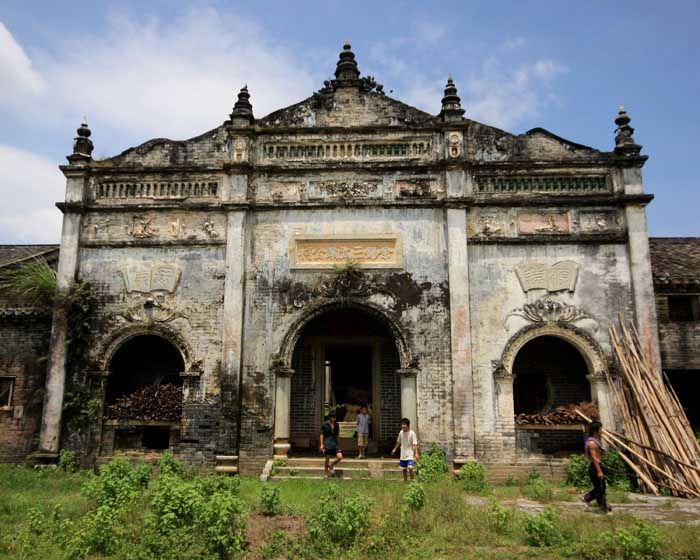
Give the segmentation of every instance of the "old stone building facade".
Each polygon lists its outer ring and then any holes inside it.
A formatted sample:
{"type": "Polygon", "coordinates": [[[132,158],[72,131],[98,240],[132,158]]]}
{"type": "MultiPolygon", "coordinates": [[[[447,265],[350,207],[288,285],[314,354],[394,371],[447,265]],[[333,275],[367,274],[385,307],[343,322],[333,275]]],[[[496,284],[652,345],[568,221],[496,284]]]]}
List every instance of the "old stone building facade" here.
{"type": "Polygon", "coordinates": [[[349,44],[344,46],[333,78],[307,100],[256,119],[247,87],[241,90],[228,121],[189,141],[152,140],[109,159],[93,160],[89,128],[82,124],[68,165],[60,167],[67,178],[58,277],[59,290],[65,292],[76,279],[90,282],[99,297],[86,364],[79,372],[66,369],[66,319],[59,308],[54,314],[39,449],[49,458],[64,444],[78,449],[87,463],[130,447],[169,447],[192,463],[213,467],[217,455],[238,456],[241,472],[258,472],[267,459],[315,449],[319,422],[331,406],[347,414],[350,405],[369,404],[373,414],[371,449],[381,451],[393,441],[401,416],[411,418],[423,444],[439,443],[456,462],[475,457],[491,463],[512,463],[526,453],[557,451],[571,436],[515,428],[514,413],[594,399],[605,423],[615,422],[603,373],[613,364],[607,329],[621,312],[634,321],[660,366],[659,345],[645,209],[652,196],[643,191],[641,171],[645,161],[624,108],[618,113],[614,150],[601,151],[568,141],[540,128],[518,136],[468,119],[452,79],[448,79],[439,115],[428,114],[388,97],[374,79],[361,76],[349,44]],[[166,381],[183,386],[182,420],[175,422],[111,420],[103,416],[106,405],[140,385],[166,381]],[[60,428],[64,393],[72,385],[86,386],[101,408],[96,421],[78,436],[60,428]]]}

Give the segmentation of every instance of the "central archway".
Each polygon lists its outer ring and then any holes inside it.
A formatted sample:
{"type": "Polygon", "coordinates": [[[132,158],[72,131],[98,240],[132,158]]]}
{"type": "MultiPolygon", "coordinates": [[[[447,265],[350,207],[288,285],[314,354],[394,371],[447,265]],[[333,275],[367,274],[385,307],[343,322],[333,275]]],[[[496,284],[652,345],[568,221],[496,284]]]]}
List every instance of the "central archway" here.
{"type": "MultiPolygon", "coordinates": [[[[378,314],[362,307],[329,307],[314,315],[298,333],[291,357],[291,366],[294,373],[291,380],[290,411],[290,441],[292,452],[308,452],[317,449],[319,427],[329,409],[334,409],[346,435],[352,436],[352,429],[359,407],[367,404],[372,416],[369,451],[386,450],[392,446],[397,433],[402,412],[402,388],[400,352],[392,326],[378,314]]],[[[352,453],[355,448],[353,437],[341,438],[341,442],[344,451],[352,453]]]]}

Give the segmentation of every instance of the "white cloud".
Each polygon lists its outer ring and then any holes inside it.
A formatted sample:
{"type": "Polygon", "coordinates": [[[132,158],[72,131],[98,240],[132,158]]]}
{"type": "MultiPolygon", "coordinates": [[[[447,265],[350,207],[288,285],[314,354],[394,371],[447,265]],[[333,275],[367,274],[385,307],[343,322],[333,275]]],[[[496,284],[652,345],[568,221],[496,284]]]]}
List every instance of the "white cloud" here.
{"type": "Polygon", "coordinates": [[[59,243],[62,216],[61,212],[54,206],[54,202],[64,198],[65,188],[65,179],[55,162],[37,154],[6,145],[0,143],[0,167],[3,171],[2,182],[2,194],[3,204],[0,208],[0,243],[59,243]]]}
{"type": "Polygon", "coordinates": [[[447,26],[440,22],[428,20],[421,20],[416,23],[415,28],[415,38],[420,44],[429,45],[435,45],[441,41],[447,34],[448,30],[447,26]]]}
{"type": "MultiPolygon", "coordinates": [[[[97,35],[81,35],[37,56],[34,61],[47,85],[45,95],[37,90],[34,96],[27,96],[24,109],[37,117],[39,106],[45,118],[54,119],[53,125],[73,128],[81,115],[86,114],[97,139],[100,126],[109,127],[138,144],[156,135],[180,139],[190,137],[218,125],[227,118],[241,86],[248,84],[256,116],[260,117],[271,111],[306,97],[322,84],[305,67],[301,56],[270,41],[259,27],[235,16],[210,9],[190,12],[167,23],[157,19],[138,21],[125,16],[111,18],[107,30],[97,35]]],[[[98,140],[96,150],[101,151],[98,140]]]]}
{"type": "Polygon", "coordinates": [[[7,105],[15,105],[26,95],[38,94],[46,89],[44,81],[34,68],[29,57],[4,24],[0,20],[0,83],[2,87],[0,91],[0,106],[7,105]]]}

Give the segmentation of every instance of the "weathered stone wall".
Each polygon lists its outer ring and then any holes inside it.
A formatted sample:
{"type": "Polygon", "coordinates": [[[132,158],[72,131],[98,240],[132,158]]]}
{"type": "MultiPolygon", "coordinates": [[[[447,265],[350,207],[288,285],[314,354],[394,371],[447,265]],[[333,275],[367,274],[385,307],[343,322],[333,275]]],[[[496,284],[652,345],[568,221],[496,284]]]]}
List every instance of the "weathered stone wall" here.
{"type": "Polygon", "coordinates": [[[402,360],[417,360],[421,366],[418,381],[418,422],[422,441],[438,441],[451,448],[452,443],[450,358],[449,349],[449,318],[447,306],[446,271],[443,211],[434,209],[400,208],[337,208],[331,209],[270,210],[252,215],[249,223],[251,244],[247,267],[245,339],[241,449],[241,460],[271,455],[275,376],[270,372],[273,356],[292,352],[285,345],[291,332],[302,327],[308,314],[327,305],[343,303],[374,310],[397,325],[406,341],[411,356],[402,356],[402,360]],[[296,234],[315,234],[323,237],[392,234],[400,237],[403,248],[403,270],[365,270],[362,288],[336,291],[320,288],[324,280],[332,284],[334,273],[330,270],[304,270],[291,268],[290,244],[296,234]]]}
{"type": "MultiPolygon", "coordinates": [[[[520,333],[539,324],[551,326],[552,334],[557,334],[557,320],[564,322],[563,327],[570,328],[599,347],[604,361],[610,357],[610,347],[607,331],[617,312],[621,310],[632,317],[633,310],[630,289],[630,276],[625,245],[617,243],[601,244],[589,244],[570,242],[516,244],[512,243],[475,241],[469,244],[469,275],[471,299],[471,327],[474,387],[476,446],[477,456],[490,458],[502,456],[509,446],[514,446],[513,433],[507,418],[503,418],[499,410],[499,395],[493,371],[499,366],[509,342],[520,333]],[[573,293],[566,290],[549,293],[541,289],[524,292],[515,270],[516,264],[537,262],[549,266],[562,261],[571,261],[578,266],[578,278],[573,293]],[[527,319],[524,306],[547,296],[569,307],[566,313],[556,313],[548,320],[527,319]]],[[[590,356],[583,357],[590,362],[590,356]]]]}
{"type": "Polygon", "coordinates": [[[0,462],[18,463],[23,461],[30,452],[34,450],[41,420],[42,401],[45,378],[45,363],[39,360],[48,352],[48,340],[50,329],[50,317],[28,314],[15,317],[4,316],[0,309],[0,375],[14,377],[14,387],[10,409],[0,408],[0,462]]]}
{"type": "MultiPolygon", "coordinates": [[[[198,244],[186,246],[140,245],[131,241],[129,246],[84,246],[80,254],[79,277],[95,285],[100,303],[97,315],[94,319],[95,335],[90,348],[89,361],[95,371],[108,372],[110,357],[122,341],[140,334],[157,334],[171,341],[183,354],[188,375],[184,383],[183,423],[180,438],[180,452],[191,462],[211,466],[216,450],[234,450],[237,433],[235,391],[221,383],[222,314],[225,246],[221,244],[198,244]]],[[[125,219],[122,214],[112,220],[125,219]]]]}

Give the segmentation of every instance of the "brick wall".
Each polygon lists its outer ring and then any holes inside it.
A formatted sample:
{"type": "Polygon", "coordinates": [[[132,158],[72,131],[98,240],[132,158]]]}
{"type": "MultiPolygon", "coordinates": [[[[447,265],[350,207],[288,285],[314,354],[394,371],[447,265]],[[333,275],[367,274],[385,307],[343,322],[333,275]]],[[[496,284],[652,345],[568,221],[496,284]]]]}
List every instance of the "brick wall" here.
{"type": "Polygon", "coordinates": [[[292,378],[291,405],[291,437],[294,447],[303,449],[314,446],[319,431],[317,410],[316,391],[312,390],[314,386],[312,363],[313,355],[310,347],[302,339],[295,349],[292,365],[295,372],[292,378]]]}
{"type": "Polygon", "coordinates": [[[400,427],[401,411],[400,376],[397,370],[400,366],[399,358],[395,348],[392,343],[383,343],[381,348],[380,379],[381,432],[379,436],[379,449],[391,449],[394,443],[400,427]]]}
{"type": "Polygon", "coordinates": [[[43,362],[38,361],[39,357],[46,354],[50,324],[48,318],[25,317],[12,319],[0,318],[0,375],[15,377],[11,408],[7,410],[0,410],[0,462],[21,462],[32,451],[40,427],[45,371],[43,362]]]}
{"type": "Polygon", "coordinates": [[[700,321],[669,321],[667,298],[668,294],[656,294],[657,309],[659,325],[659,334],[662,365],[664,369],[700,369],[700,321]]]}

